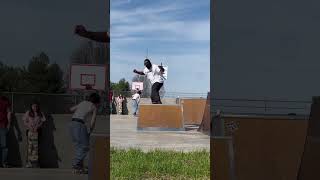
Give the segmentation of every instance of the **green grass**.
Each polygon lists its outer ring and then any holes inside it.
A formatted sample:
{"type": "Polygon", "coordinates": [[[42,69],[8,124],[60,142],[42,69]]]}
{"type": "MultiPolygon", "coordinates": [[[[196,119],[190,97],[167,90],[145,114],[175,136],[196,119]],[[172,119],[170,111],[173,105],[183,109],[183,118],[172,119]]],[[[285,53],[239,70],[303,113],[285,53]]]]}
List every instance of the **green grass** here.
{"type": "Polygon", "coordinates": [[[178,152],[170,151],[165,151],[157,150],[146,153],[136,149],[124,150],[117,149],[111,148],[111,179],[126,179],[130,180],[141,179],[160,179],[165,180],[170,179],[177,179],[181,180],[186,179],[210,179],[210,163],[209,152],[203,151],[199,151],[187,153],[178,152]]]}

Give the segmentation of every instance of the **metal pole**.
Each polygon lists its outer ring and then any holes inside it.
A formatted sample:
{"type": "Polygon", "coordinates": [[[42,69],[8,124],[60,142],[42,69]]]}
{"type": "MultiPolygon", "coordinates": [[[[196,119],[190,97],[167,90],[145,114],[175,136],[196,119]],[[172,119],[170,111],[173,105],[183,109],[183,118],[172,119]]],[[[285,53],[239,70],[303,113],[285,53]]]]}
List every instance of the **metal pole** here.
{"type": "Polygon", "coordinates": [[[11,92],[11,110],[13,113],[14,109],[14,101],[13,92],[11,92]]]}
{"type": "Polygon", "coordinates": [[[267,101],[265,96],[264,100],[265,110],[265,114],[267,111],[267,101]]]}

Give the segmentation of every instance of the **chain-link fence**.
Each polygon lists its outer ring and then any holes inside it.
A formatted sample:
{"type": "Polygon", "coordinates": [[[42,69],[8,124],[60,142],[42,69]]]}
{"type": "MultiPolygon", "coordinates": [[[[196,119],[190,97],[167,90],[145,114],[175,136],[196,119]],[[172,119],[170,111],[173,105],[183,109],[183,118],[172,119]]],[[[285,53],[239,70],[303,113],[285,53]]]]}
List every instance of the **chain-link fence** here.
{"type": "Polygon", "coordinates": [[[311,105],[311,101],[302,101],[271,99],[226,99],[213,98],[213,111],[220,110],[227,114],[255,114],[286,115],[308,115],[310,111],[311,105]]]}
{"type": "MultiPolygon", "coordinates": [[[[207,98],[207,93],[194,93],[176,92],[159,92],[161,98],[207,98]]],[[[112,91],[114,97],[121,95],[128,98],[132,97],[132,95],[136,92],[134,91],[112,91]]],[[[141,96],[143,98],[150,98],[151,92],[149,93],[142,93],[141,96]]]]}
{"type": "MultiPolygon", "coordinates": [[[[79,103],[85,99],[85,95],[81,94],[59,94],[37,93],[31,93],[9,92],[2,92],[1,94],[7,97],[10,101],[13,112],[18,113],[23,113],[30,109],[30,105],[35,100],[40,103],[40,107],[42,111],[47,113],[54,114],[70,114],[69,108],[79,103]]],[[[194,97],[206,97],[206,93],[190,93],[168,92],[164,93],[166,94],[161,94],[161,98],[173,98],[194,97]]],[[[105,94],[100,94],[102,99],[99,109],[99,114],[105,114],[110,110],[109,105],[109,97],[108,93],[103,93],[105,94]]],[[[120,94],[127,98],[131,98],[134,92],[135,91],[112,91],[114,97],[120,96],[120,94]]],[[[142,98],[151,98],[148,96],[142,96],[142,98]]]]}
{"type": "MultiPolygon", "coordinates": [[[[217,110],[221,110],[226,113],[235,114],[301,114],[308,115],[310,110],[311,101],[297,101],[283,100],[261,99],[226,99],[212,98],[213,104],[213,111],[217,110]]],[[[52,114],[70,114],[69,108],[83,101],[86,97],[82,94],[55,94],[33,93],[23,93],[7,92],[3,92],[2,95],[6,96],[10,100],[13,112],[18,113],[23,113],[30,109],[31,103],[35,100],[39,102],[41,110],[44,112],[52,114]]],[[[168,92],[161,98],[206,98],[208,94],[204,93],[182,93],[168,92]]],[[[99,114],[104,114],[109,113],[109,95],[105,93],[101,95],[101,103],[99,107],[99,114]]],[[[113,97],[116,97],[121,94],[127,98],[131,98],[133,92],[130,91],[120,92],[113,91],[113,97]]]]}
{"type": "MultiPolygon", "coordinates": [[[[10,100],[12,111],[16,113],[23,113],[30,109],[31,104],[34,100],[40,103],[40,107],[43,112],[51,114],[67,114],[71,113],[69,109],[73,106],[83,101],[86,97],[85,95],[67,94],[56,94],[34,93],[24,93],[6,92],[0,93],[5,96],[10,100]]],[[[99,114],[103,114],[107,113],[108,109],[109,109],[107,96],[102,94],[101,97],[101,102],[98,108],[99,110],[99,114]]]]}

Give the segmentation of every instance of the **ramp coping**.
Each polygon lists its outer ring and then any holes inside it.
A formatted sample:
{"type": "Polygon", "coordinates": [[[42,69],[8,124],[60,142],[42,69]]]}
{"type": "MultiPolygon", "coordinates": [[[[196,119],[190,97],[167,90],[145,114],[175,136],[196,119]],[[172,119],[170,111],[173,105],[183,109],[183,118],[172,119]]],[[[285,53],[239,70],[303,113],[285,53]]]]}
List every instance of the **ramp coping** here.
{"type": "Polygon", "coordinates": [[[222,117],[220,118],[229,118],[227,117],[234,118],[254,118],[271,119],[279,119],[279,120],[283,119],[298,120],[308,120],[309,116],[303,115],[279,115],[257,114],[224,114],[220,116],[222,117]]]}

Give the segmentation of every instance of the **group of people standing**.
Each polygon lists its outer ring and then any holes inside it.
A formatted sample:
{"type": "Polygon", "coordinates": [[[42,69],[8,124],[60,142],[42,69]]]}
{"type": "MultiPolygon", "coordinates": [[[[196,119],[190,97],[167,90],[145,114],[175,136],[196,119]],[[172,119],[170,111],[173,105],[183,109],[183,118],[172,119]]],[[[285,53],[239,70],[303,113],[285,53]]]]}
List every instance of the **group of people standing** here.
{"type": "Polygon", "coordinates": [[[120,94],[119,96],[115,97],[114,97],[112,92],[111,91],[109,100],[110,102],[110,114],[116,114],[120,115],[125,114],[125,112],[127,101],[126,97],[120,94]]]}
{"type": "Polygon", "coordinates": [[[117,114],[121,114],[120,115],[124,113],[124,110],[126,106],[126,98],[120,94],[119,96],[115,98],[116,108],[117,114]]]}
{"type": "MultiPolygon", "coordinates": [[[[43,124],[46,120],[44,113],[40,110],[40,106],[37,101],[33,101],[30,105],[30,109],[26,111],[22,118],[26,131],[27,146],[27,150],[26,167],[29,168],[35,167],[39,167],[38,143],[39,139],[39,134],[41,133],[41,129],[43,124]]],[[[8,155],[7,136],[9,132],[13,116],[10,103],[7,97],[1,95],[0,100],[0,144],[1,162],[0,166],[5,168],[9,167],[8,160],[8,155]]]]}
{"type": "MultiPolygon", "coordinates": [[[[87,168],[85,168],[83,163],[89,151],[89,142],[90,134],[93,132],[95,125],[98,107],[100,103],[100,96],[96,93],[92,93],[87,99],[69,109],[73,113],[72,118],[67,128],[71,137],[75,152],[72,166],[75,173],[87,173],[87,168]],[[91,121],[88,123],[90,127],[85,126],[89,115],[91,115],[91,121]]],[[[22,117],[22,121],[25,127],[26,149],[27,149],[26,164],[26,168],[36,168],[40,167],[39,158],[39,140],[41,136],[42,128],[46,121],[46,115],[41,111],[39,102],[33,101],[22,117]]],[[[1,153],[0,162],[0,167],[7,168],[9,167],[8,158],[8,145],[7,140],[14,114],[11,109],[11,104],[8,98],[2,95],[0,98],[0,155],[1,153]]]]}
{"type": "MultiPolygon", "coordinates": [[[[140,90],[136,90],[134,94],[132,96],[132,112],[133,110],[132,114],[135,116],[137,115],[140,99],[141,92],[140,90]]],[[[120,94],[116,99],[115,101],[117,105],[116,108],[117,106],[117,114],[124,114],[123,108],[124,109],[127,105],[127,101],[125,97],[120,94]]]]}

